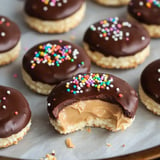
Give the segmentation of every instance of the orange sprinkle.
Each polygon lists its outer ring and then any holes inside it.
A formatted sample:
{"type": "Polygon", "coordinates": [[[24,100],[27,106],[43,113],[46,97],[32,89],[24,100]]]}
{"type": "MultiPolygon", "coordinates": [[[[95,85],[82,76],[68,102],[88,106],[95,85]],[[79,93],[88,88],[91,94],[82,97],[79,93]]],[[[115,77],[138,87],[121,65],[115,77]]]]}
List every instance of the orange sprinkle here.
{"type": "Polygon", "coordinates": [[[70,138],[67,138],[65,141],[66,146],[69,148],[75,148],[75,146],[72,142],[70,138]]]}
{"type": "Polygon", "coordinates": [[[86,128],[87,132],[91,133],[89,132],[91,132],[91,128],[89,127],[86,128]]]}
{"type": "Polygon", "coordinates": [[[113,146],[109,143],[105,144],[109,147],[113,146]]]}

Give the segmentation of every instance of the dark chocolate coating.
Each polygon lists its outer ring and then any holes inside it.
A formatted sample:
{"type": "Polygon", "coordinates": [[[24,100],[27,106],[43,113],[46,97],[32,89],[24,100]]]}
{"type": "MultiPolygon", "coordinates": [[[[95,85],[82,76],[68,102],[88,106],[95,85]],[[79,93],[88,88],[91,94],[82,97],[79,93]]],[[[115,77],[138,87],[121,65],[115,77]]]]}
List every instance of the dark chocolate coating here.
{"type": "Polygon", "coordinates": [[[28,102],[27,101],[25,98],[19,91],[9,87],[1,86],[0,87],[0,138],[5,138],[17,133],[23,129],[27,125],[31,118],[31,113],[28,102]]]}
{"type": "MultiPolygon", "coordinates": [[[[32,48],[24,55],[23,60],[23,69],[31,76],[32,80],[37,81],[48,84],[53,85],[57,84],[58,83],[63,80],[65,80],[79,73],[85,73],[90,71],[90,67],[91,63],[90,60],[83,49],[81,47],[66,41],[53,40],[53,41],[44,42],[37,45],[32,48]],[[46,62],[45,64],[43,63],[37,64],[33,70],[31,67],[31,60],[32,60],[34,56],[36,51],[44,51],[44,49],[39,49],[39,46],[44,44],[44,45],[49,43],[58,45],[59,45],[63,48],[67,45],[71,45],[72,47],[72,52],[75,48],[76,49],[80,52],[79,53],[77,56],[77,60],[76,58],[73,63],[69,60],[65,60],[63,63],[62,62],[58,68],[56,65],[52,66],[49,66],[46,62]],[[81,65],[81,62],[84,62],[84,65],[81,65]]],[[[52,56],[51,55],[52,59],[56,59],[52,56]]],[[[70,57],[73,58],[73,56],[70,57]]],[[[59,52],[54,52],[57,53],[59,52]]]]}
{"type": "Polygon", "coordinates": [[[19,28],[15,23],[6,17],[4,16],[0,16],[0,53],[2,53],[8,51],[16,46],[20,39],[20,35],[21,35],[19,28]]]}
{"type": "MultiPolygon", "coordinates": [[[[73,79],[70,79],[64,82],[64,81],[55,87],[49,95],[47,101],[49,105],[48,106],[48,112],[50,117],[54,119],[57,119],[60,111],[69,105],[79,101],[85,100],[100,99],[100,100],[110,102],[114,104],[118,104],[122,109],[124,113],[124,115],[130,118],[133,118],[136,112],[136,111],[138,104],[138,99],[136,91],[126,82],[123,80],[110,74],[109,78],[113,77],[113,83],[112,81],[113,86],[109,90],[105,89],[100,89],[100,91],[97,90],[97,88],[84,86],[83,91],[83,93],[79,93],[75,94],[68,92],[67,93],[66,82],[69,82],[73,79]]],[[[86,74],[90,76],[90,73],[86,74]]],[[[100,74],[98,75],[103,75],[101,74],[100,74]]]]}
{"type": "MultiPolygon", "coordinates": [[[[128,6],[128,11],[130,15],[140,22],[143,23],[150,25],[160,25],[160,4],[159,7],[157,5],[151,4],[151,7],[147,7],[147,0],[131,0],[131,1],[128,6]],[[139,5],[142,3],[144,5],[139,5]]],[[[157,0],[158,3],[160,3],[160,0],[157,0]]]]}
{"type": "MultiPolygon", "coordinates": [[[[91,51],[97,51],[107,57],[111,56],[116,57],[134,56],[137,52],[141,51],[148,46],[150,42],[150,38],[148,32],[141,26],[137,24],[129,23],[133,26],[129,27],[125,26],[119,29],[122,31],[123,35],[123,39],[121,40],[119,39],[116,41],[112,38],[113,34],[112,32],[107,33],[109,36],[109,40],[105,40],[105,38],[104,37],[100,37],[100,33],[101,34],[103,33],[97,29],[99,27],[103,28],[99,21],[98,23],[93,24],[96,28],[96,31],[93,31],[90,26],[86,32],[84,36],[84,42],[88,44],[90,48],[91,51]],[[125,36],[125,34],[128,34],[129,32],[129,37],[125,36]],[[142,37],[145,37],[145,40],[142,40],[142,37]],[[125,39],[128,38],[128,40],[125,39]]],[[[118,24],[122,25],[123,22],[127,22],[129,21],[118,20],[118,24]]],[[[108,19],[105,20],[111,25],[114,24],[108,19]]],[[[116,24],[116,28],[118,28],[117,26],[116,24]]],[[[114,30],[117,31],[117,29],[114,30]]]]}
{"type": "Polygon", "coordinates": [[[160,80],[159,82],[160,74],[160,59],[159,59],[157,60],[156,60],[149,64],[143,71],[141,75],[141,79],[140,80],[142,88],[146,94],[150,97],[155,101],[160,104],[160,89],[159,91],[160,85],[160,80]],[[158,71],[159,68],[159,73],[158,71]]]}
{"type": "MultiPolygon", "coordinates": [[[[26,14],[32,17],[35,17],[39,19],[46,20],[58,20],[63,19],[70,16],[80,9],[80,8],[84,2],[84,0],[67,0],[67,3],[64,3],[65,0],[58,0],[60,1],[55,3],[57,3],[55,6],[50,6],[50,4],[43,4],[45,3],[41,1],[43,0],[26,0],[25,6],[24,9],[26,14]],[[58,6],[58,3],[60,3],[62,4],[62,6],[58,6]],[[44,7],[48,9],[45,12],[44,7]]],[[[50,0],[49,2],[51,2],[50,0]]]]}

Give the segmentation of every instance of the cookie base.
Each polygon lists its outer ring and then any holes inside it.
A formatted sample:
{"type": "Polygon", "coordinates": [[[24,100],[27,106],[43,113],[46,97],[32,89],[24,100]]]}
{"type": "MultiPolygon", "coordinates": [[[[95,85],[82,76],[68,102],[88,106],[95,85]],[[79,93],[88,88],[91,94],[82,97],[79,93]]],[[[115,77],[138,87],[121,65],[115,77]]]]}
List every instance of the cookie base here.
{"type": "Polygon", "coordinates": [[[31,119],[28,124],[27,124],[25,128],[24,128],[19,132],[10,136],[6,138],[0,138],[0,148],[5,148],[18,143],[21,139],[24,139],[22,138],[26,135],[30,128],[31,124],[31,119]]]}
{"type": "Polygon", "coordinates": [[[160,38],[160,25],[153,25],[155,24],[150,25],[142,23],[137,20],[129,14],[128,13],[127,19],[131,21],[133,21],[139,23],[145,27],[148,32],[150,36],[150,37],[155,38],[160,38]]]}
{"type": "Polygon", "coordinates": [[[12,62],[18,57],[20,51],[21,45],[19,41],[18,43],[15,47],[10,50],[6,52],[0,53],[0,66],[8,64],[12,62]]]}
{"type": "Polygon", "coordinates": [[[21,70],[23,79],[25,83],[29,88],[37,93],[44,95],[48,95],[55,86],[55,85],[44,84],[44,83],[32,80],[32,79],[28,73],[22,68],[21,70]]]}
{"type": "Polygon", "coordinates": [[[116,57],[111,56],[107,57],[105,56],[101,53],[97,51],[91,51],[88,44],[86,43],[84,43],[84,47],[86,52],[93,62],[97,65],[103,68],[108,68],[121,69],[125,69],[134,68],[138,65],[144,62],[144,61],[149,54],[150,50],[150,45],[149,45],[141,51],[132,56],[116,57]]]}
{"type": "Polygon", "coordinates": [[[33,29],[41,33],[61,33],[66,32],[76,27],[82,20],[84,16],[86,8],[86,3],[84,3],[80,9],[77,12],[70,16],[64,19],[58,20],[42,20],[34,17],[28,16],[29,15],[25,14],[25,20],[28,25],[33,29]]]}
{"type": "Polygon", "coordinates": [[[102,5],[109,6],[118,6],[127,5],[128,4],[130,0],[93,0],[96,2],[102,5]]]}
{"type": "Polygon", "coordinates": [[[160,116],[160,104],[159,104],[156,102],[145,93],[140,83],[139,86],[139,94],[141,101],[149,111],[153,112],[155,114],[160,116]]]}

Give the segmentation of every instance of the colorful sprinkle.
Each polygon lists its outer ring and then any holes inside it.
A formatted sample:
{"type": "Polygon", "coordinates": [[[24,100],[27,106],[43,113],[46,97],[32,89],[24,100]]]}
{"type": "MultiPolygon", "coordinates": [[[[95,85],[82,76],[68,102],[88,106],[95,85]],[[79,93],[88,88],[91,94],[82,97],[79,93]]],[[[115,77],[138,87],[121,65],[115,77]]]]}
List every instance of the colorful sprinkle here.
{"type": "Polygon", "coordinates": [[[65,61],[67,61],[74,62],[75,58],[76,60],[79,53],[78,49],[72,49],[72,46],[70,45],[60,46],[60,45],[48,43],[49,44],[41,45],[39,47],[39,51],[36,51],[32,60],[31,61],[31,67],[33,70],[36,66],[37,65],[41,63],[46,64],[48,64],[48,66],[54,66],[58,67],[65,61]]]}
{"type": "Polygon", "coordinates": [[[76,77],[73,77],[73,80],[69,82],[66,83],[66,91],[70,93],[75,94],[83,93],[83,88],[85,87],[89,88],[92,87],[97,89],[97,91],[104,90],[104,89],[109,90],[111,88],[113,88],[113,83],[112,85],[113,79],[113,78],[106,74],[102,74],[102,75],[92,73],[90,74],[81,74],[76,77]]]}
{"type": "MultiPolygon", "coordinates": [[[[152,4],[153,5],[157,7],[160,8],[160,1],[158,0],[146,0],[145,5],[147,8],[152,8],[152,4]]],[[[144,5],[143,1],[140,1],[139,4],[139,6],[144,6],[144,5]]]]}
{"type": "Polygon", "coordinates": [[[125,22],[121,22],[118,17],[114,17],[116,18],[111,18],[105,19],[99,22],[99,24],[97,28],[96,25],[91,25],[90,28],[92,31],[98,31],[99,33],[99,37],[103,38],[108,41],[111,38],[115,41],[126,39],[128,42],[130,35],[130,33],[129,32],[125,32],[125,34],[123,30],[121,30],[125,27],[128,27],[129,28],[133,26],[128,22],[127,21],[125,22]]]}
{"type": "Polygon", "coordinates": [[[11,91],[9,90],[7,90],[7,94],[10,95],[11,93],[11,91]]]}
{"type": "MultiPolygon", "coordinates": [[[[69,1],[67,0],[62,0],[61,2],[58,0],[41,0],[42,3],[44,3],[44,5],[47,5],[51,7],[57,7],[55,6],[61,7],[69,1]]],[[[48,9],[44,11],[46,11],[49,9],[47,8],[48,9]]],[[[44,9],[44,8],[43,7],[43,9],[44,9]]]]}
{"type": "Polygon", "coordinates": [[[17,115],[19,114],[18,111],[15,111],[14,114],[17,115]]]}
{"type": "Polygon", "coordinates": [[[6,105],[4,105],[3,104],[2,109],[6,109],[6,105]]]}

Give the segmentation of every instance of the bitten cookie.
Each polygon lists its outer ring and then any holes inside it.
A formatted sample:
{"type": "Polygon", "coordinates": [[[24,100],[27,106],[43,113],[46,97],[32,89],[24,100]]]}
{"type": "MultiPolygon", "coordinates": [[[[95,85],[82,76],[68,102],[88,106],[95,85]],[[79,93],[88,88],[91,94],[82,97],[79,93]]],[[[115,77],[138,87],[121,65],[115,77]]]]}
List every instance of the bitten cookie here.
{"type": "Polygon", "coordinates": [[[21,34],[18,26],[12,21],[6,17],[0,15],[0,66],[3,65],[7,64],[13,61],[18,57],[20,49],[20,34],[21,34]]]}
{"type": "Polygon", "coordinates": [[[147,31],[140,25],[133,23],[131,23],[125,20],[121,20],[117,17],[113,18],[110,18],[104,19],[94,24],[90,25],[84,36],[84,47],[91,60],[99,66],[105,68],[109,68],[124,69],[137,67],[137,65],[141,64],[146,58],[149,54],[150,50],[150,37],[147,31]]]}
{"type": "Polygon", "coordinates": [[[12,88],[3,86],[0,86],[0,148],[4,148],[14,144],[17,144],[24,136],[30,128],[31,124],[31,113],[28,102],[27,101],[23,95],[18,91],[12,88]]]}
{"type": "Polygon", "coordinates": [[[133,88],[127,83],[123,80],[110,74],[96,73],[88,73],[86,74],[79,74],[68,80],[61,83],[55,87],[49,95],[47,100],[48,104],[48,111],[50,122],[59,133],[64,134],[73,132],[82,129],[86,126],[93,127],[98,127],[105,128],[112,131],[124,130],[131,125],[134,119],[136,111],[138,104],[138,99],[137,94],[133,88]]]}
{"type": "Polygon", "coordinates": [[[23,59],[22,70],[22,74],[24,82],[33,90],[38,93],[46,95],[48,95],[54,86],[58,84],[60,82],[75,75],[75,74],[89,72],[90,70],[90,63],[91,63],[89,58],[85,52],[81,47],[66,41],[58,40],[54,40],[52,41],[44,42],[37,45],[36,45],[32,48],[24,55],[23,59]]]}
{"type": "Polygon", "coordinates": [[[128,6],[128,19],[139,22],[141,24],[147,29],[149,33],[152,38],[159,38],[160,36],[160,0],[131,0],[131,1],[128,6]]]}
{"type": "Polygon", "coordinates": [[[159,91],[160,85],[160,59],[158,59],[149,64],[143,71],[141,75],[139,87],[139,92],[140,98],[142,102],[146,107],[149,110],[158,115],[160,115],[160,89],[159,91]]]}
{"type": "Polygon", "coordinates": [[[82,20],[84,16],[85,12],[86,4],[84,0],[26,0],[25,7],[24,6],[25,14],[25,20],[29,26],[39,32],[44,33],[61,33],[69,31],[71,29],[76,27],[82,20]]]}
{"type": "Polygon", "coordinates": [[[128,4],[130,0],[93,0],[96,2],[103,5],[110,6],[118,6],[127,5],[128,4]]]}

